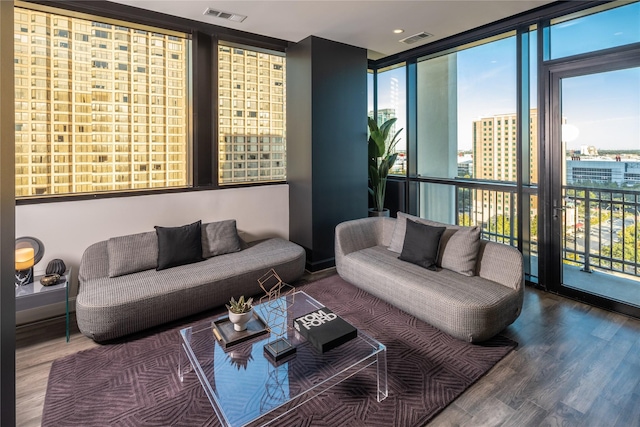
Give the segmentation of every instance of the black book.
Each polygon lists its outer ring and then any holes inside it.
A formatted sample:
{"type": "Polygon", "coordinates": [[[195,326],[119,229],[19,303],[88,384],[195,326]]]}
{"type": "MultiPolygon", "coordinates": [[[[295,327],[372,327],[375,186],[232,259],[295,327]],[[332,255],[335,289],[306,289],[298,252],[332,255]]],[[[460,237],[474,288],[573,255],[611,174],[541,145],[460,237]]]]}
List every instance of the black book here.
{"type": "Polygon", "coordinates": [[[299,317],[294,320],[294,328],[304,337],[317,349],[322,353],[326,352],[356,337],[357,337],[357,329],[329,309],[325,307],[314,311],[304,316],[299,317]]]}

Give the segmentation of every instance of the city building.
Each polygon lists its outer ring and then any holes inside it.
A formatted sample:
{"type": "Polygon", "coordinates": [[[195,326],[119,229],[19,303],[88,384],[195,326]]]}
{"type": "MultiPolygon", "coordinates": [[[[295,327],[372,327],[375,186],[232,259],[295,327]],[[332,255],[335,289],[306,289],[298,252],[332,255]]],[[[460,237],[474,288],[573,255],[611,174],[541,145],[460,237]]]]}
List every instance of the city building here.
{"type": "MultiPolygon", "coordinates": [[[[516,145],[518,130],[517,118],[515,113],[497,115],[481,118],[473,122],[473,142],[474,178],[504,181],[517,181],[517,149],[516,145]]],[[[537,164],[538,118],[537,109],[531,109],[529,118],[530,157],[529,164],[531,181],[535,182],[537,175],[537,164]]]]}
{"type": "MultiPolygon", "coordinates": [[[[377,110],[377,121],[379,125],[393,118],[397,118],[396,109],[392,108],[385,108],[377,110]]],[[[396,130],[397,122],[391,126],[389,133],[391,135],[395,135],[396,130]]],[[[369,110],[368,115],[370,117],[374,117],[374,112],[369,110]]]]}
{"type": "Polygon", "coordinates": [[[629,185],[634,185],[640,183],[640,161],[632,160],[624,160],[619,157],[613,159],[609,158],[589,158],[573,157],[575,158],[566,160],[566,181],[567,185],[574,185],[594,183],[595,184],[617,184],[618,186],[629,185]]]}
{"type": "Polygon", "coordinates": [[[21,8],[15,8],[15,86],[16,196],[21,197],[184,186],[189,183],[188,92],[187,85],[189,42],[182,34],[166,31],[162,33],[21,8]]]}
{"type": "Polygon", "coordinates": [[[588,145],[581,145],[580,148],[580,154],[583,155],[596,156],[598,155],[598,151],[596,147],[588,145]]]}
{"type": "Polygon", "coordinates": [[[219,71],[219,177],[221,184],[240,182],[285,180],[286,176],[285,150],[286,146],[285,131],[285,115],[286,111],[285,92],[286,63],[284,56],[260,52],[243,47],[220,45],[218,49],[219,71]]]}
{"type": "MultiPolygon", "coordinates": [[[[381,124],[389,120],[389,119],[396,118],[396,110],[393,108],[382,108],[384,109],[379,109],[377,113],[377,120],[379,124],[381,124]]],[[[369,111],[369,117],[373,117],[373,111],[369,111]]]]}
{"type": "MultiPolygon", "coordinates": [[[[473,122],[473,177],[477,179],[514,182],[518,181],[517,172],[517,137],[519,128],[516,113],[505,114],[483,117],[473,122]]],[[[492,197],[491,193],[481,190],[476,190],[475,195],[476,216],[488,219],[498,215],[508,215],[513,208],[513,201],[510,194],[506,192],[498,193],[492,197]]],[[[536,182],[538,173],[538,116],[537,109],[531,109],[529,117],[529,174],[530,182],[536,182]]],[[[538,204],[534,204],[531,208],[532,215],[536,213],[538,204]]]]}
{"type": "Polygon", "coordinates": [[[458,168],[458,177],[465,178],[473,178],[473,157],[471,154],[467,154],[459,153],[457,162],[458,168]]]}

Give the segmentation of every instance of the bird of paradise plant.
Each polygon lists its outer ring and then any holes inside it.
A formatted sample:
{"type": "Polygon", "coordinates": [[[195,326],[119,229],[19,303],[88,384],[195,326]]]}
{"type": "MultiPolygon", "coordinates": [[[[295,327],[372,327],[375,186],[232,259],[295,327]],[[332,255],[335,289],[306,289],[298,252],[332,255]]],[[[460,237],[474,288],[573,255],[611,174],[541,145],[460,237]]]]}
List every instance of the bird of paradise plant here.
{"type": "Polygon", "coordinates": [[[395,151],[395,147],[399,140],[398,136],[403,129],[398,130],[390,139],[390,132],[397,119],[393,118],[389,119],[379,126],[373,118],[369,117],[368,122],[369,132],[368,149],[369,165],[368,163],[369,179],[369,192],[373,198],[374,206],[375,211],[382,212],[384,208],[387,178],[390,170],[394,164],[398,155],[395,151]]]}

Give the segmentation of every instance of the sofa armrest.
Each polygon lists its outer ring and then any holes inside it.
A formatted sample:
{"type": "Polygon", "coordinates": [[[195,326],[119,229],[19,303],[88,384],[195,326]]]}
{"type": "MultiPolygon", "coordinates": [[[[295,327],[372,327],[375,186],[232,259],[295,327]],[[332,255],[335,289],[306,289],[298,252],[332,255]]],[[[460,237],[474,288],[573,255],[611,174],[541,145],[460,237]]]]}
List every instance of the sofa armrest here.
{"type": "Polygon", "coordinates": [[[90,246],[86,249],[82,256],[79,269],[78,277],[80,285],[83,281],[104,277],[108,277],[109,271],[109,261],[107,245],[107,241],[101,241],[90,246]]]}
{"type": "Polygon", "coordinates": [[[389,245],[391,234],[395,223],[394,219],[378,217],[371,217],[348,221],[338,224],[335,231],[335,247],[336,257],[343,256],[356,251],[379,245],[389,245]]]}
{"type": "Polygon", "coordinates": [[[501,284],[517,291],[524,295],[524,279],[523,258],[521,253],[514,247],[499,243],[481,240],[477,268],[478,275],[484,278],[501,284]]]}

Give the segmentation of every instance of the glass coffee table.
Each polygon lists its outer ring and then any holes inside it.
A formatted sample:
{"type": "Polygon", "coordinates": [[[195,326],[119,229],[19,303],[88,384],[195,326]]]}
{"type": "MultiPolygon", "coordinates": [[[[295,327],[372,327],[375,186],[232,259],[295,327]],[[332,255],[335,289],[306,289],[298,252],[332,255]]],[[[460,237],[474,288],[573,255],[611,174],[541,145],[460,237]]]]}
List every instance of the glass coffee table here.
{"type": "MultiPolygon", "coordinates": [[[[209,320],[181,330],[181,347],[178,374],[182,382],[186,373],[194,371],[222,425],[229,427],[267,425],[308,401],[365,369],[373,369],[376,374],[376,381],[370,386],[380,402],[388,396],[387,379],[386,346],[359,330],[357,337],[323,354],[317,350],[293,328],[293,319],[309,313],[324,306],[304,292],[299,291],[280,298],[279,305],[286,304],[286,337],[296,348],[295,354],[279,362],[274,362],[264,354],[264,345],[273,340],[279,333],[277,325],[270,325],[271,332],[248,341],[242,342],[225,349],[213,334],[213,325],[218,319],[209,320]]],[[[267,303],[253,306],[262,319],[268,319],[267,303]]]]}

